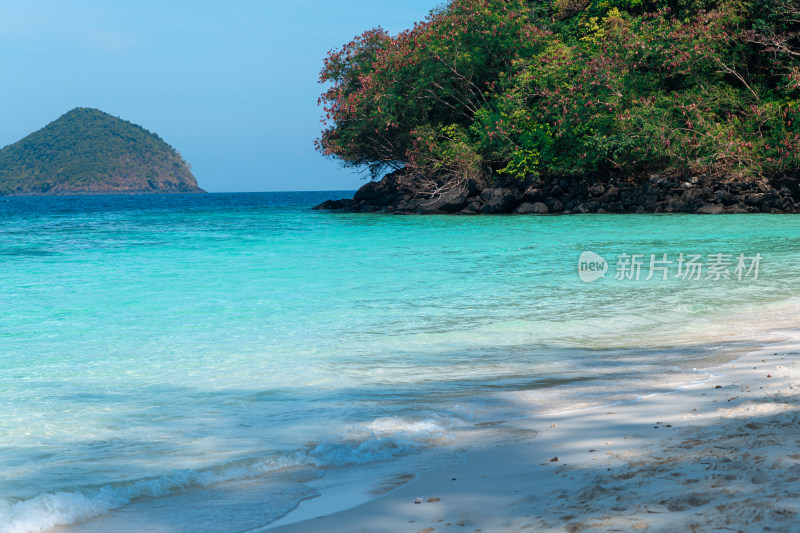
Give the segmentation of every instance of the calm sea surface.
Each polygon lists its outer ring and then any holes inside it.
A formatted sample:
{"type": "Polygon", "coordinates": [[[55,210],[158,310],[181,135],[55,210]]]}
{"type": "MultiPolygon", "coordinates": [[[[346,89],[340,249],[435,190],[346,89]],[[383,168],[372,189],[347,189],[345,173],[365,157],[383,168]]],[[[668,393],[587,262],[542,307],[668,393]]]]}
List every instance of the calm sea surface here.
{"type": "Polygon", "coordinates": [[[242,530],[268,525],[329,484],[357,470],[374,474],[376,484],[389,475],[436,463],[438,450],[466,449],[482,440],[514,438],[500,423],[528,413],[630,399],[705,378],[699,369],[733,356],[741,348],[769,341],[772,328],[796,325],[800,273],[800,217],[775,215],[694,216],[678,215],[483,216],[479,217],[334,214],[310,210],[320,200],[348,196],[340,192],[29,198],[0,198],[0,532],[28,532],[108,517],[132,509],[172,530],[196,530],[200,518],[204,530],[242,530]],[[590,283],[580,280],[579,256],[589,250],[606,260],[606,276],[590,283]]]}

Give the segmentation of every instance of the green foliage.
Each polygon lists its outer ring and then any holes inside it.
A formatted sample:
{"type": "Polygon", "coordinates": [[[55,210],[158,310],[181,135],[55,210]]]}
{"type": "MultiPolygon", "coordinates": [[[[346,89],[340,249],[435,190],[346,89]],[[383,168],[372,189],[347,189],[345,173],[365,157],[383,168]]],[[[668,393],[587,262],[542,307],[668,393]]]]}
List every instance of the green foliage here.
{"type": "Polygon", "coordinates": [[[539,177],[540,158],[541,154],[538,150],[524,148],[513,153],[511,160],[505,168],[498,170],[498,174],[502,174],[509,175],[516,178],[523,179],[529,176],[539,177]]]}
{"type": "Polygon", "coordinates": [[[322,98],[329,124],[318,143],[321,151],[353,166],[366,166],[377,176],[385,167],[405,167],[418,173],[464,175],[483,170],[514,178],[560,175],[634,174],[656,168],[700,169],[754,176],[789,174],[800,171],[800,8],[795,0],[538,0],[452,0],[414,28],[394,38],[381,31],[369,32],[329,58],[321,79],[331,85],[322,98]]]}
{"type": "Polygon", "coordinates": [[[186,163],[177,151],[154,134],[135,124],[113,117],[95,109],[76,108],[44,127],[19,141],[0,150],[0,195],[90,192],[195,192],[200,190],[186,163]]]}

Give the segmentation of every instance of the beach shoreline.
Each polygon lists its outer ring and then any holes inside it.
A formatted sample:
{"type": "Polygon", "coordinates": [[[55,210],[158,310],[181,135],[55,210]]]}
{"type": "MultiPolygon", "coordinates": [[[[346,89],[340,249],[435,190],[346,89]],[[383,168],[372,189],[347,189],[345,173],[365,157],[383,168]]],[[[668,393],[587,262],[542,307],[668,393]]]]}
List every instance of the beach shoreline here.
{"type": "Polygon", "coordinates": [[[650,395],[633,402],[532,415],[512,422],[517,427],[539,433],[534,438],[507,445],[489,444],[469,452],[461,464],[416,474],[413,480],[382,496],[334,513],[347,504],[348,494],[333,491],[303,502],[285,517],[257,531],[284,533],[316,531],[422,532],[447,531],[646,531],[707,530],[716,527],[737,530],[791,530],[800,507],[800,436],[800,330],[783,330],[786,339],[747,353],[730,362],[703,370],[713,375],[708,380],[687,385],[672,393],[650,395]]]}

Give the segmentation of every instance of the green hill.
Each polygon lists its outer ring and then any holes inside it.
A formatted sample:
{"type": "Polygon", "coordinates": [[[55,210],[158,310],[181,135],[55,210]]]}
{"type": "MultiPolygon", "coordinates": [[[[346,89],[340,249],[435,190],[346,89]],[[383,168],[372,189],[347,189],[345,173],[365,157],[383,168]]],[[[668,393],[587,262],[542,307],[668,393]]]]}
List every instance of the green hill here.
{"type": "Polygon", "coordinates": [[[138,193],[185,193],[204,192],[197,185],[188,165],[177,151],[155,134],[137,125],[92,108],[75,108],[43,128],[0,150],[0,195],[42,195],[138,193]]]}

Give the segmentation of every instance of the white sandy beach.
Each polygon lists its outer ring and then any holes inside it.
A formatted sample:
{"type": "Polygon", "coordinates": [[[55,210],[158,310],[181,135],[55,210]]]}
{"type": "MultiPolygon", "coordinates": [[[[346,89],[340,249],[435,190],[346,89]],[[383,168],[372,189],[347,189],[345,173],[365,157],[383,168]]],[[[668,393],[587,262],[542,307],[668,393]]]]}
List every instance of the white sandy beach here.
{"type": "Polygon", "coordinates": [[[275,533],[306,532],[422,532],[470,531],[479,532],[532,531],[800,531],[800,332],[786,332],[787,341],[769,346],[711,370],[714,378],[669,394],[652,395],[640,401],[581,410],[551,413],[513,421],[514,426],[540,431],[536,439],[504,446],[491,445],[473,452],[458,466],[420,474],[411,482],[379,498],[344,511],[327,514],[343,502],[336,490],[304,503],[268,530],[275,533]]]}

